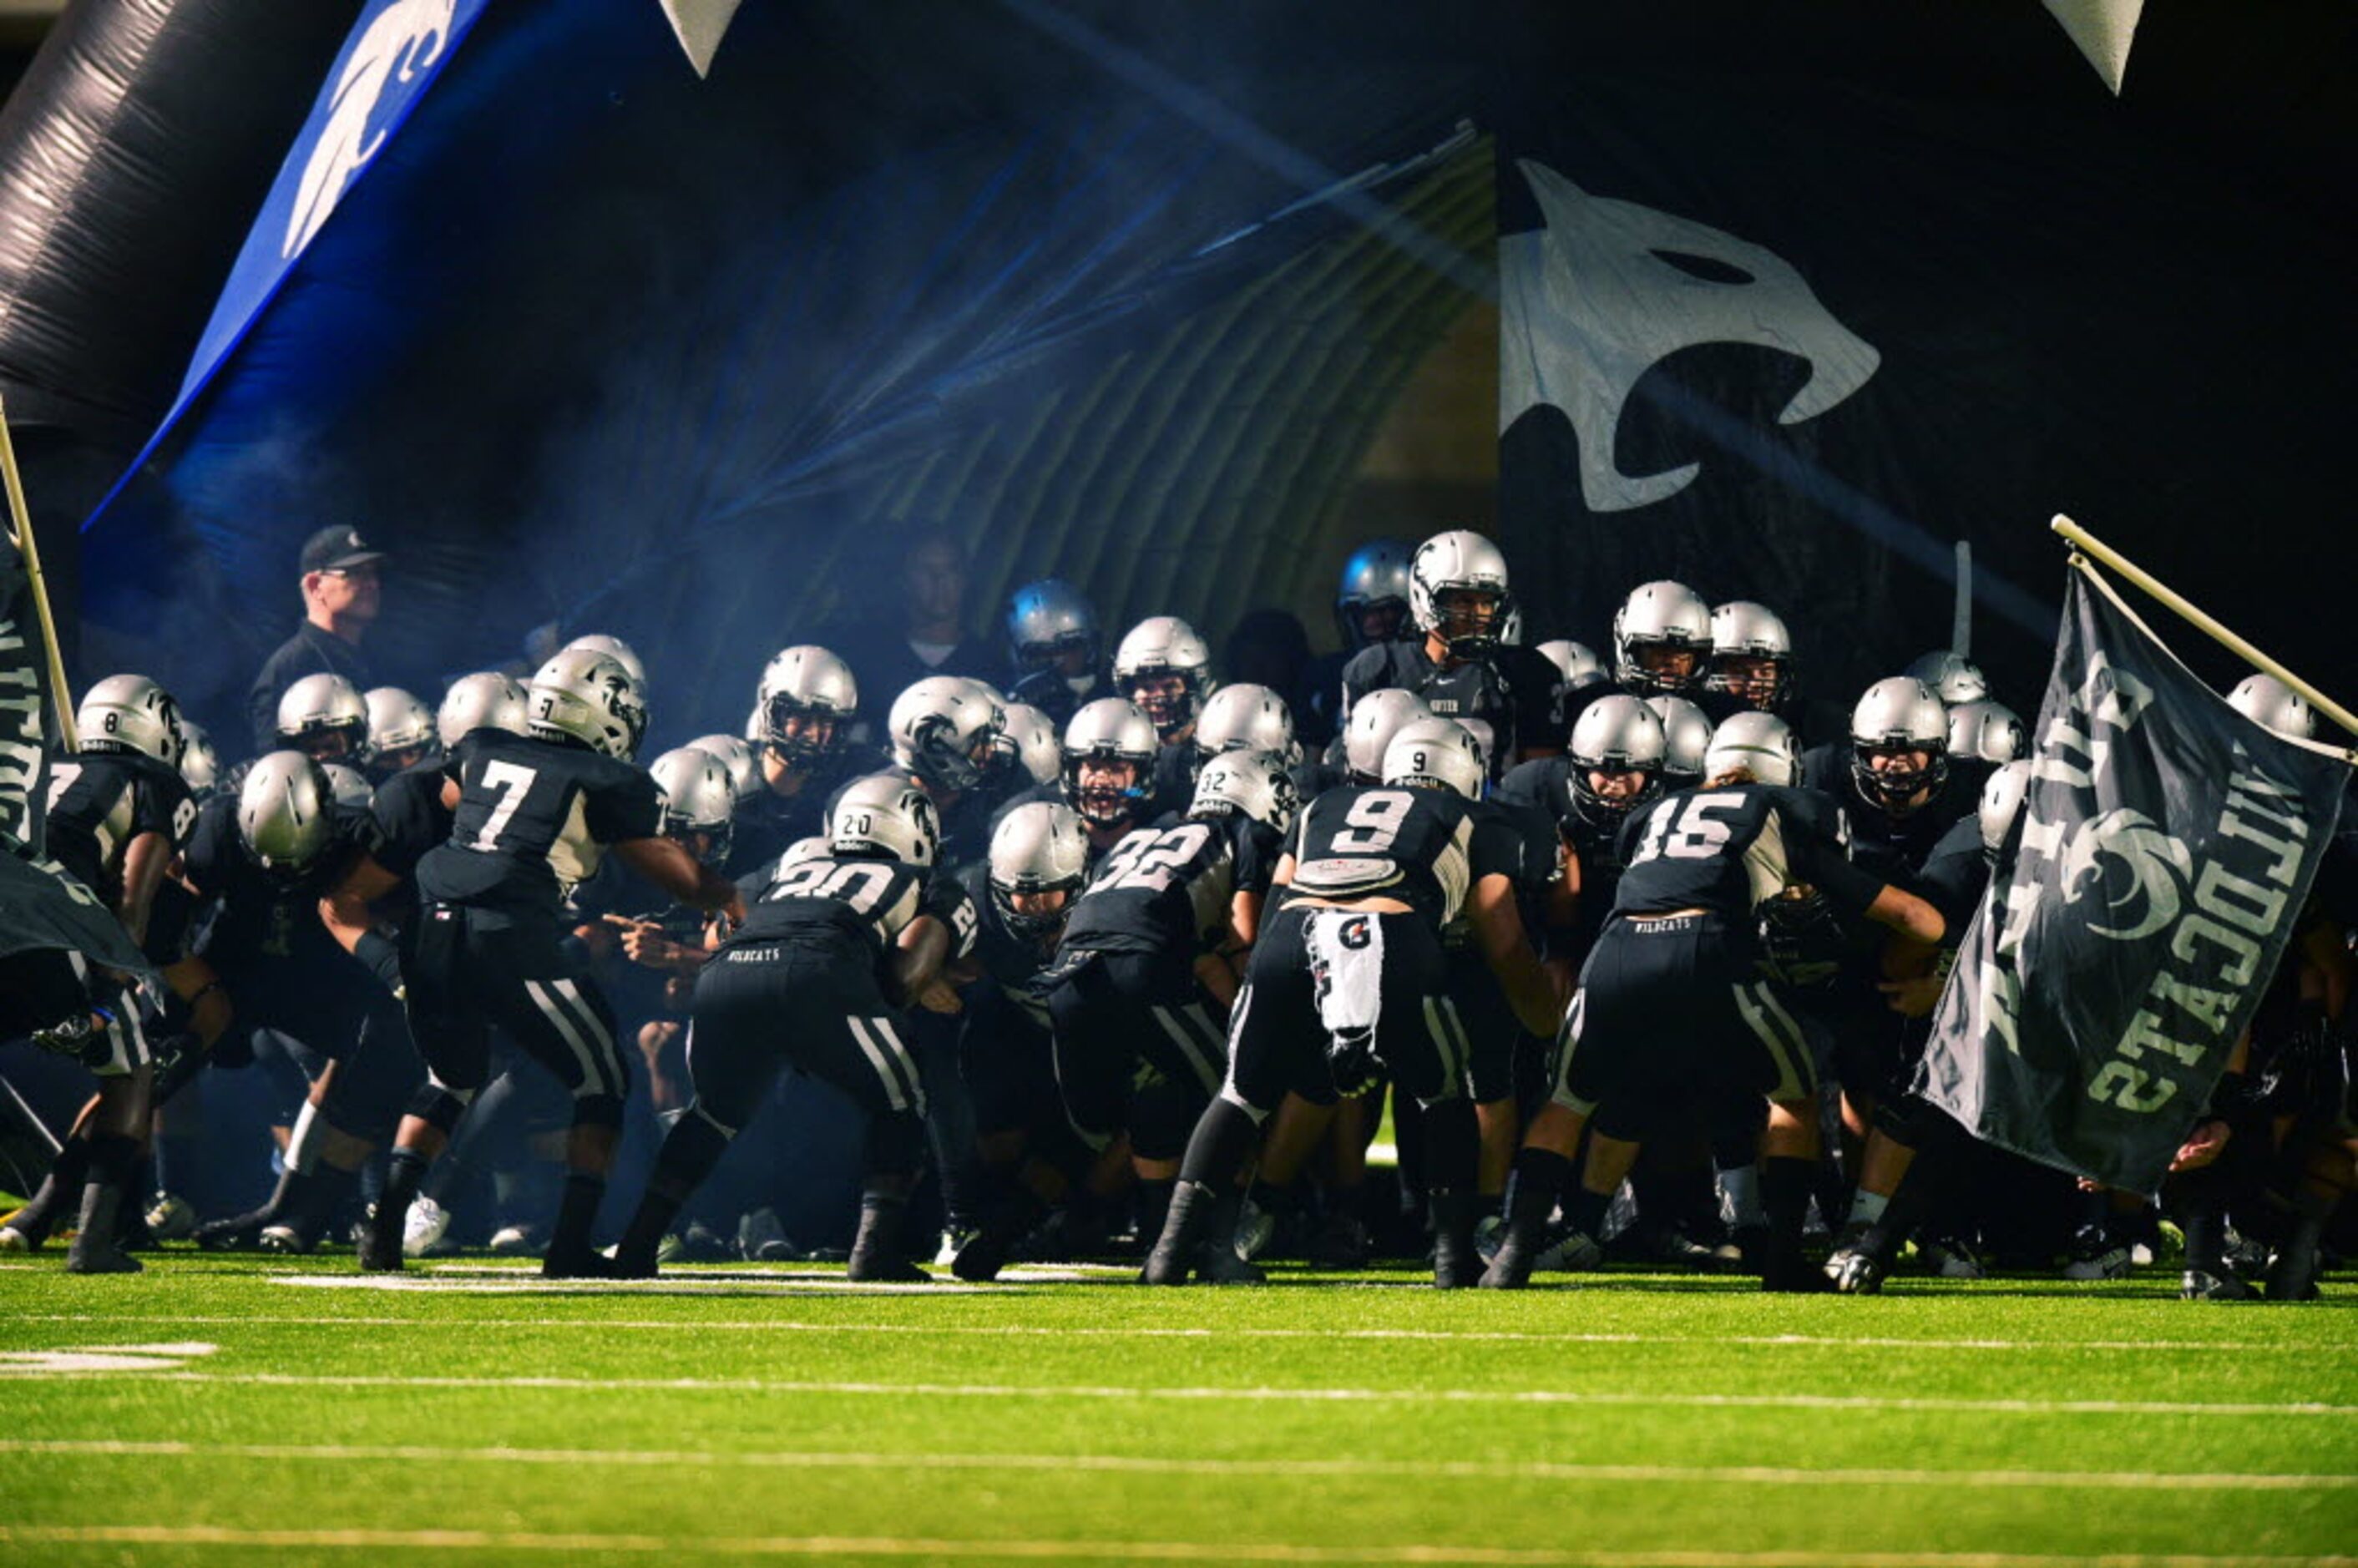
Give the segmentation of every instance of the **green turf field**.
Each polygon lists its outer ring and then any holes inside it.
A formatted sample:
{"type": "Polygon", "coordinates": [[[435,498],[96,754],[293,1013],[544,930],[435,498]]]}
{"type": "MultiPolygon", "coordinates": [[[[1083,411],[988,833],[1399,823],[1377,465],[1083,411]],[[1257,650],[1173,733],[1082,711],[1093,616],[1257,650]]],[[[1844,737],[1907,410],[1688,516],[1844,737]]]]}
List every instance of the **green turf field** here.
{"type": "Polygon", "coordinates": [[[688,1270],[647,1285],[548,1286],[506,1265],[447,1263],[359,1289],[348,1252],[285,1264],[162,1253],[140,1278],[73,1280],[55,1250],[0,1267],[0,1563],[372,1563],[453,1548],[468,1561],[584,1563],[674,1558],[948,1561],[1829,1564],[1904,1562],[2005,1565],[2099,1555],[2116,1564],[2331,1558],[2358,1549],[2358,1289],[2342,1278],[2312,1307],[2180,1303],[2164,1273],[2106,1286],[1895,1281],[1883,1299],[1777,1298],[1694,1278],[1609,1273],[1520,1295],[1435,1294],[1404,1272],[1323,1278],[1282,1271],[1268,1289],[1150,1292],[1121,1283],[1024,1279],[994,1288],[860,1289],[822,1270],[688,1270]]]}

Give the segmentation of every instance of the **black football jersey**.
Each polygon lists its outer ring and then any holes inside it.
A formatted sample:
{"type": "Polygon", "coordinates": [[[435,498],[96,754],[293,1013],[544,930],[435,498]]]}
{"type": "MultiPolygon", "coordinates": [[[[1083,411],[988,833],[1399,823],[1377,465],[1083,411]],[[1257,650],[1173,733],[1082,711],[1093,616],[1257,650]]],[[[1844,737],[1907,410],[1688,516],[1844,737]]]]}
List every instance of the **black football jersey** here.
{"type": "Polygon", "coordinates": [[[1948,942],[1954,946],[1989,881],[1990,867],[1977,813],[1957,820],[1935,846],[1917,876],[1915,890],[1940,911],[1948,928],[1948,942]]]}
{"type": "Polygon", "coordinates": [[[407,884],[414,881],[419,861],[431,850],[450,838],[455,814],[442,804],[443,788],[448,777],[440,762],[421,763],[391,775],[375,789],[372,809],[379,841],[374,854],[381,867],[407,884]]]}
{"type": "Polygon", "coordinates": [[[793,795],[779,795],[766,786],[738,804],[732,816],[732,847],[727,868],[732,876],[751,874],[773,865],[794,844],[806,838],[825,835],[828,803],[851,780],[887,768],[890,759],[871,748],[847,744],[832,753],[826,763],[793,795]]]}
{"type": "Polygon", "coordinates": [[[468,904],[521,916],[555,917],[571,889],[595,873],[607,844],[660,836],[661,793],[644,769],[577,745],[482,728],[463,737],[442,768],[461,785],[449,838],[417,862],[417,885],[424,899],[468,904]]]}
{"type": "Polygon", "coordinates": [[[969,867],[961,881],[977,917],[977,931],[972,955],[987,979],[1004,992],[1010,1002],[1040,1028],[1048,1028],[1049,1021],[1044,1000],[1031,985],[1053,960],[1056,946],[1054,937],[1044,946],[1009,929],[989,890],[988,866],[969,867]]]}
{"type": "Polygon", "coordinates": [[[265,869],[249,850],[237,827],[237,798],[221,795],[204,805],[184,851],[183,868],[189,881],[213,906],[200,923],[195,951],[227,977],[258,963],[292,963],[322,978],[341,969],[347,957],[319,917],[319,902],[377,842],[369,812],[339,806],[332,809],[330,843],[301,875],[288,878],[265,869]]]}
{"type": "Polygon", "coordinates": [[[919,915],[934,914],[950,933],[952,958],[963,957],[973,950],[978,917],[972,901],[957,879],[889,860],[819,856],[773,868],[758,895],[748,894],[746,921],[722,944],[722,950],[807,936],[842,935],[865,946],[873,961],[881,961],[919,915]]]}
{"type": "Polygon", "coordinates": [[[1503,645],[1485,659],[1444,670],[1428,656],[1422,642],[1395,641],[1374,644],[1357,654],[1343,668],[1344,713],[1369,691],[1396,687],[1415,693],[1438,716],[1477,722],[1487,729],[1490,776],[1495,782],[1513,764],[1523,749],[1561,750],[1566,738],[1554,692],[1561,673],[1535,649],[1503,645]]]}
{"type": "Polygon", "coordinates": [[[1756,905],[1794,886],[1815,886],[1846,917],[1862,913],[1884,886],[1884,880],[1851,864],[1839,838],[1839,816],[1813,792],[1756,784],[1674,793],[1635,811],[1622,830],[1620,846],[1625,866],[1614,905],[1617,915],[1659,914],[1696,908],[1716,912],[1747,926],[1756,905]]]}
{"type": "Polygon", "coordinates": [[[1374,785],[1336,788],[1320,795],[1303,812],[1290,846],[1296,863],[1291,888],[1299,893],[1334,901],[1379,896],[1401,900],[1440,930],[1457,918],[1475,882],[1486,875],[1517,876],[1526,864],[1526,850],[1509,817],[1448,790],[1374,785]]]}
{"type": "Polygon", "coordinates": [[[198,808],[178,772],[142,753],[85,752],[55,759],[49,765],[48,847],[50,856],[111,908],[123,899],[123,864],[131,841],[148,831],[162,834],[174,851],[183,846],[195,825],[198,808]]]}
{"type": "Polygon", "coordinates": [[[1277,833],[1239,812],[1134,829],[1117,843],[1098,863],[1068,920],[1063,946],[1073,949],[1195,955],[1216,946],[1228,925],[1234,894],[1266,892],[1284,845],[1277,833]]]}

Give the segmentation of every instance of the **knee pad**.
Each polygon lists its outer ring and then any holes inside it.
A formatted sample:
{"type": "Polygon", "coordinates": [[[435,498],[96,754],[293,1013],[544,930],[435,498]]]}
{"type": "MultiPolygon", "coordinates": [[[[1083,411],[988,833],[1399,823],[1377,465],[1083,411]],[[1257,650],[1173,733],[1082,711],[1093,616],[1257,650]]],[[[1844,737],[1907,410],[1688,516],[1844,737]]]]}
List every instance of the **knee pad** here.
{"type": "Polygon", "coordinates": [[[474,1097],[474,1089],[455,1089],[429,1079],[412,1096],[406,1113],[420,1119],[447,1136],[454,1130],[474,1097]]]}

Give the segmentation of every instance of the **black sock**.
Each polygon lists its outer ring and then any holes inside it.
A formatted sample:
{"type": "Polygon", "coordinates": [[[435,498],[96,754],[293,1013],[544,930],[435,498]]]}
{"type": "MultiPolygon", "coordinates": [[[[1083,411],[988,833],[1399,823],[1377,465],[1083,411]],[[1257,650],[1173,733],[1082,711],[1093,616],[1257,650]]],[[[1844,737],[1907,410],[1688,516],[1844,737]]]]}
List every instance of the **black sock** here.
{"type": "Polygon", "coordinates": [[[359,1171],[341,1169],[322,1162],[313,1169],[282,1206],[277,1222],[291,1228],[307,1240],[316,1239],[357,1184],[359,1171]]]}
{"type": "Polygon", "coordinates": [[[396,1146],[388,1156],[385,1184],[379,1203],[376,1224],[391,1226],[397,1234],[405,1225],[407,1209],[417,1195],[431,1162],[417,1150],[396,1146]]]}
{"type": "Polygon", "coordinates": [[[2229,1271],[2224,1260],[2224,1216],[2226,1185],[2213,1168],[2189,1171],[2173,1179],[2173,1193],[2178,1220],[2184,1237],[2186,1270],[2223,1276],[2229,1271]]]}
{"type": "Polygon", "coordinates": [[[552,1255],[590,1247],[591,1233],[607,1185],[604,1176],[574,1171],[567,1178],[555,1227],[550,1238],[549,1251],[552,1255]]]}
{"type": "Polygon", "coordinates": [[[1243,1108],[1223,1097],[1216,1097],[1198,1120],[1183,1160],[1181,1179],[1223,1189],[1233,1188],[1259,1145],[1260,1126],[1243,1108]]]}
{"type": "Polygon", "coordinates": [[[1567,1219],[1574,1229],[1593,1238],[1600,1238],[1612,1195],[1591,1192],[1582,1184],[1575,1184],[1563,1201],[1567,1219]]]}
{"type": "Polygon", "coordinates": [[[1560,1195],[1573,1180],[1573,1164],[1567,1158],[1543,1148],[1526,1146],[1518,1152],[1511,1168],[1507,1195],[1506,1211],[1509,1221],[1538,1227],[1553,1213],[1560,1195]]]}
{"type": "Polygon", "coordinates": [[[674,1123],[658,1152],[654,1173],[622,1239],[618,1257],[650,1260],[680,1209],[708,1177],[729,1146],[730,1138],[706,1118],[690,1111],[674,1123]]]}
{"type": "Polygon", "coordinates": [[[18,1232],[38,1239],[46,1238],[56,1227],[67,1206],[79,1204],[92,1162],[93,1137],[69,1137],[54,1159],[49,1173],[35,1195],[10,1223],[18,1232]]]}
{"type": "Polygon", "coordinates": [[[1772,1156],[1760,1161],[1762,1204],[1767,1219],[1772,1257],[1798,1259],[1801,1238],[1817,1162],[1804,1158],[1772,1156]]]}
{"type": "MultiPolygon", "coordinates": [[[[1133,1201],[1138,1237],[1149,1245],[1160,1236],[1167,1219],[1177,1179],[1140,1179],[1135,1185],[1133,1201]]],[[[1075,1187],[1067,1203],[1068,1220],[1077,1219],[1086,1224],[1088,1210],[1095,1206],[1095,1200],[1084,1187],[1075,1187]]]]}

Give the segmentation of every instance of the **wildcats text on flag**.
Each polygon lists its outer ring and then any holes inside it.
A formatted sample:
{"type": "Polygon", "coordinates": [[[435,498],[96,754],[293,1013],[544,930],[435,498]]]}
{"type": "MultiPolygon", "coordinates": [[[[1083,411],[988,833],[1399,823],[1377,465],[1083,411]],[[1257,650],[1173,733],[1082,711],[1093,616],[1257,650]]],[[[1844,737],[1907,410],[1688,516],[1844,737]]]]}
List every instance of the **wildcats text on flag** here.
{"type": "Polygon", "coordinates": [[[2348,769],[2336,756],[2287,741],[2244,718],[2176,660],[2084,563],[2078,566],[2042,709],[2020,827],[2002,850],[1983,903],[1964,934],[1919,1076],[1919,1090],[1982,1140],[2118,1188],[2152,1193],[2201,1111],[2292,938],[2335,826],[2348,769]]]}

